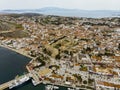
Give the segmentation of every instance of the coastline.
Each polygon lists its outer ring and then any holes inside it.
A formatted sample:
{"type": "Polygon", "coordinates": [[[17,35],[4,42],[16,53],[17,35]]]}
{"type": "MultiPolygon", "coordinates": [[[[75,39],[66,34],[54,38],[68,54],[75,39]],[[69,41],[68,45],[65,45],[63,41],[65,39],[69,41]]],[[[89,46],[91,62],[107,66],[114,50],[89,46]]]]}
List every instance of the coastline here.
{"type": "Polygon", "coordinates": [[[10,50],[20,54],[29,58],[33,59],[34,58],[28,55],[24,52],[21,50],[14,49],[9,47],[10,46],[4,45],[3,46],[0,42],[0,47],[6,48],[10,50]]]}
{"type": "Polygon", "coordinates": [[[20,75],[20,76],[27,73],[27,69],[25,67],[27,63],[28,65],[28,62],[32,59],[28,57],[21,54],[17,53],[16,52],[11,50],[11,49],[6,48],[1,45],[0,46],[0,69],[1,73],[0,78],[0,85],[4,83],[6,83],[10,81],[11,80],[12,80],[16,78],[16,76],[20,75]]]}

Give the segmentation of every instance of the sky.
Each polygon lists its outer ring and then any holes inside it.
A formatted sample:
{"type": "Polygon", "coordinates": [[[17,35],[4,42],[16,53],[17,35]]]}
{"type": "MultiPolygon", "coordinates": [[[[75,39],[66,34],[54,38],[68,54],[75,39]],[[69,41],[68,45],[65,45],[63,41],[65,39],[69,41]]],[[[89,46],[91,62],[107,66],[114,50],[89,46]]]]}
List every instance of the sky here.
{"type": "Polygon", "coordinates": [[[89,10],[120,10],[120,0],[0,0],[0,10],[9,9],[37,9],[47,7],[57,7],[69,9],[74,9],[89,10]]]}

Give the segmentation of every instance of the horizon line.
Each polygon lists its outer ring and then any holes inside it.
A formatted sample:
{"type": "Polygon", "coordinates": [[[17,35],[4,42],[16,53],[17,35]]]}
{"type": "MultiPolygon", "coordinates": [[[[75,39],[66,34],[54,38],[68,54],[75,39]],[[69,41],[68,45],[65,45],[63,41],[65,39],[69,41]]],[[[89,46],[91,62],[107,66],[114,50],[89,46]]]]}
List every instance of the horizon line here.
{"type": "Polygon", "coordinates": [[[12,9],[13,8],[9,9],[5,8],[7,9],[0,9],[0,11],[15,10],[36,10],[48,8],[48,9],[51,8],[63,9],[70,10],[78,10],[91,11],[120,11],[120,8],[119,10],[117,9],[84,9],[72,8],[68,8],[56,7],[43,7],[39,8],[24,8],[12,9]]]}

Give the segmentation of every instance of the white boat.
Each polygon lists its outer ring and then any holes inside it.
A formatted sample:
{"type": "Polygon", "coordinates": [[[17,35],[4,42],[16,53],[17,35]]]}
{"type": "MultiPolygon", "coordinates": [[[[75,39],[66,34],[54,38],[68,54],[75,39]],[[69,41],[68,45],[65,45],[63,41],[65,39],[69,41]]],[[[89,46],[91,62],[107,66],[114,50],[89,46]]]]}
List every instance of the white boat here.
{"type": "Polygon", "coordinates": [[[54,89],[59,89],[59,87],[57,86],[53,86],[54,89]]]}
{"type": "Polygon", "coordinates": [[[81,90],[78,88],[74,89],[77,90],[81,90]]]}
{"type": "Polygon", "coordinates": [[[75,89],[69,88],[66,89],[69,90],[73,90],[75,89]]]}
{"type": "Polygon", "coordinates": [[[57,86],[51,85],[47,85],[46,87],[45,85],[45,90],[56,90],[60,88],[57,86]]]}
{"type": "Polygon", "coordinates": [[[46,84],[47,84],[45,81],[41,83],[46,84]]]}
{"type": "Polygon", "coordinates": [[[11,89],[20,85],[24,83],[30,79],[30,77],[24,76],[24,77],[18,80],[14,80],[9,86],[9,89],[11,89]]]}
{"type": "Polygon", "coordinates": [[[39,84],[34,80],[32,78],[32,82],[34,86],[35,86],[39,84]]]}
{"type": "Polygon", "coordinates": [[[46,87],[45,85],[45,90],[52,90],[52,87],[48,85],[46,87]]]}

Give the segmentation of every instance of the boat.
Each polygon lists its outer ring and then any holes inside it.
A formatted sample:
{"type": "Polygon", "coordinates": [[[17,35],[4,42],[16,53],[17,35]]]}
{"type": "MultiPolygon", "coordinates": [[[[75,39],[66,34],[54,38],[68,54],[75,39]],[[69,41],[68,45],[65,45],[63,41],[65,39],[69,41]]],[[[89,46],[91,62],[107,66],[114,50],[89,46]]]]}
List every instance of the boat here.
{"type": "Polygon", "coordinates": [[[41,83],[46,84],[47,84],[45,81],[41,83]]]}
{"type": "Polygon", "coordinates": [[[56,90],[60,88],[57,86],[51,85],[47,85],[46,87],[45,85],[45,90],[56,90]]]}
{"type": "Polygon", "coordinates": [[[34,86],[35,86],[39,84],[34,80],[32,78],[32,82],[34,86]]]}
{"type": "Polygon", "coordinates": [[[53,86],[54,89],[59,89],[59,87],[57,86],[53,86]]]}
{"type": "Polygon", "coordinates": [[[26,76],[23,77],[19,79],[15,79],[10,85],[9,83],[9,89],[11,89],[20,85],[28,81],[29,79],[30,81],[30,77],[26,76]]]}
{"type": "Polygon", "coordinates": [[[67,90],[75,90],[72,88],[67,88],[67,90]]]}
{"type": "Polygon", "coordinates": [[[45,85],[45,90],[53,90],[51,86],[47,85],[46,87],[45,85]]]}
{"type": "Polygon", "coordinates": [[[78,88],[74,89],[77,90],[81,90],[78,88]]]}

